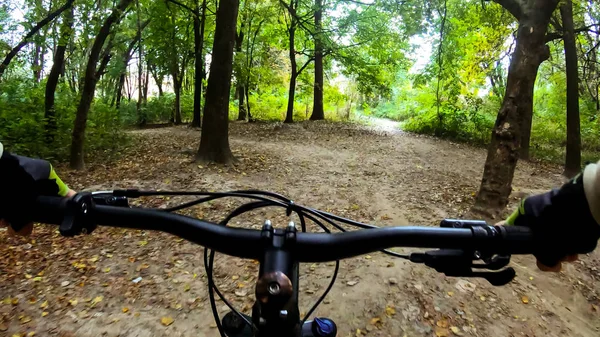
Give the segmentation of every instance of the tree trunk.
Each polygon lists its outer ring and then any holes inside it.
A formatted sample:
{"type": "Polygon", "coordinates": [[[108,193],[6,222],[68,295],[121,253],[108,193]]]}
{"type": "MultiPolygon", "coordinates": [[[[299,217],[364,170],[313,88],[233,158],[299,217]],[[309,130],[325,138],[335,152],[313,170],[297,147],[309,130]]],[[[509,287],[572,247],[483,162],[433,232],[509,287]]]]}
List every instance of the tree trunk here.
{"type": "Polygon", "coordinates": [[[206,10],[206,0],[203,0],[202,5],[202,14],[198,18],[199,10],[196,0],[196,15],[194,18],[194,34],[195,46],[194,55],[195,59],[194,84],[194,108],[191,126],[199,128],[201,127],[201,108],[202,90],[204,67],[204,58],[203,51],[206,10]]]}
{"type": "Polygon", "coordinates": [[[231,79],[233,63],[233,48],[235,41],[235,35],[239,4],[239,0],[221,0],[216,14],[216,23],[214,36],[212,60],[209,74],[203,120],[203,130],[199,149],[196,158],[201,161],[208,161],[228,164],[235,160],[229,146],[228,134],[229,96],[231,85],[231,79]]]}
{"type": "Polygon", "coordinates": [[[39,42],[36,42],[35,45],[33,59],[32,64],[33,78],[35,83],[39,83],[41,75],[40,56],[41,50],[41,46],[39,42]]]}
{"type": "Polygon", "coordinates": [[[143,78],[142,80],[143,72],[143,46],[141,33],[142,31],[140,16],[140,7],[139,0],[136,0],[136,5],[137,13],[136,17],[137,25],[138,49],[138,58],[137,62],[138,78],[138,99],[136,105],[136,109],[138,116],[138,125],[146,125],[147,121],[144,109],[142,109],[143,91],[143,78]]]}
{"type": "Polygon", "coordinates": [[[292,75],[290,79],[289,89],[288,96],[288,103],[286,113],[286,117],[284,121],[284,123],[293,123],[293,115],[294,105],[295,93],[296,79],[297,77],[294,70],[292,70],[292,75]]]}
{"type": "MultiPolygon", "coordinates": [[[[497,1],[518,18],[519,22],[515,49],[510,63],[505,96],[494,127],[486,161],[480,189],[475,202],[474,210],[487,213],[494,213],[502,210],[507,204],[512,190],[511,185],[519,153],[523,118],[531,114],[533,105],[533,91],[539,65],[549,57],[549,49],[545,44],[545,37],[552,12],[556,7],[558,0],[531,0],[522,8],[508,8],[505,1],[497,1]]],[[[508,1],[508,3],[519,6],[517,2],[508,1]]]]}
{"type": "MultiPolygon", "coordinates": [[[[288,101],[286,113],[286,117],[284,123],[293,123],[293,116],[295,93],[296,82],[297,74],[297,66],[295,54],[295,18],[294,20],[295,11],[292,10],[291,21],[290,27],[288,31],[289,33],[289,55],[291,66],[291,72],[289,88],[288,97],[288,101]]],[[[294,8],[292,6],[293,0],[292,0],[290,8],[294,8]]]]}
{"type": "MultiPolygon", "coordinates": [[[[238,102],[238,121],[245,121],[247,116],[245,102],[244,103],[245,95],[245,88],[244,81],[245,77],[243,73],[242,69],[238,69],[238,73],[236,77],[236,90],[238,102]]],[[[236,52],[241,54],[244,37],[244,23],[242,22],[239,32],[236,38],[236,52]]]]}
{"type": "Polygon", "coordinates": [[[176,74],[173,75],[174,79],[174,88],[175,94],[174,109],[174,113],[172,123],[176,124],[177,125],[181,124],[182,120],[181,119],[181,95],[182,81],[176,74]]]}
{"type": "Polygon", "coordinates": [[[581,138],[580,134],[579,95],[578,87],[579,83],[578,74],[578,65],[576,45],[574,30],[572,0],[566,0],[560,4],[560,12],[562,19],[564,31],[563,36],[565,55],[566,70],[567,112],[566,111],[567,119],[566,123],[567,129],[567,138],[566,153],[564,175],[571,178],[580,172],[581,168],[581,138]]]}
{"type": "Polygon", "coordinates": [[[49,142],[53,141],[57,130],[55,110],[55,93],[62,70],[64,68],[65,52],[71,36],[73,21],[73,8],[65,13],[63,22],[60,29],[60,36],[54,56],[53,64],[48,77],[45,90],[45,105],[46,137],[49,142]]]}
{"type": "Polygon", "coordinates": [[[322,0],[315,0],[315,36],[314,40],[315,46],[315,56],[314,60],[315,64],[314,95],[313,104],[313,109],[310,120],[321,120],[325,119],[324,115],[323,98],[324,79],[323,78],[323,45],[321,32],[322,28],[321,22],[323,9],[322,6],[322,0]]]}
{"type": "Polygon", "coordinates": [[[57,17],[64,11],[72,6],[74,0],[68,0],[62,7],[51,13],[45,18],[36,24],[22,40],[19,44],[12,49],[6,56],[3,61],[0,65],[0,79],[4,72],[11,61],[24,46],[30,42],[32,36],[34,35],[42,28],[57,17]]]}
{"type": "Polygon", "coordinates": [[[522,117],[521,130],[521,137],[519,154],[519,158],[523,160],[530,160],[530,146],[531,132],[533,116],[533,110],[530,112],[526,111],[522,117]]]}
{"type": "Polygon", "coordinates": [[[121,73],[119,77],[119,82],[116,91],[116,104],[115,104],[117,111],[120,107],[120,105],[122,98],[122,93],[125,82],[125,73],[121,73]]]}
{"type": "Polygon", "coordinates": [[[70,158],[70,166],[71,168],[80,170],[84,168],[84,160],[83,156],[85,133],[89,109],[93,100],[95,89],[97,83],[96,72],[96,68],[104,43],[110,32],[111,26],[119,21],[123,12],[133,0],[120,0],[118,5],[104,22],[92,46],[85,72],[84,84],[76,115],[72,136],[72,140],[70,158]]]}

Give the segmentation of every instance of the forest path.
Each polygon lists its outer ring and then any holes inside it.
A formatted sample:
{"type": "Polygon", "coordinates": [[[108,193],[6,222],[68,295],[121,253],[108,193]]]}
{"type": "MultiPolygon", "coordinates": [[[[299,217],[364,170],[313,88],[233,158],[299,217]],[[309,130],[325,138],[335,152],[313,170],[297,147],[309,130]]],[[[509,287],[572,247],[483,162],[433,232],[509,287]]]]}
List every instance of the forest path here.
{"type": "MultiPolygon", "coordinates": [[[[131,133],[136,140],[122,158],[111,164],[91,164],[87,172],[74,172],[58,167],[64,178],[76,189],[141,188],[222,190],[252,188],[279,192],[302,204],[361,221],[383,226],[414,224],[435,227],[441,218],[460,216],[470,207],[479,184],[486,153],[484,149],[402,132],[391,132],[387,121],[386,128],[323,122],[291,124],[231,123],[231,148],[240,162],[234,166],[199,165],[192,160],[199,141],[199,132],[185,127],[139,130],[131,133]]],[[[101,228],[88,237],[62,238],[51,227],[38,227],[30,239],[0,237],[0,310],[0,336],[36,331],[36,336],[217,336],[207,298],[201,248],[166,234],[101,228]],[[160,318],[172,318],[174,323],[165,326],[160,318]],[[138,284],[131,281],[142,277],[138,284]]],[[[335,319],[340,337],[355,336],[597,336],[600,328],[598,253],[583,257],[581,261],[567,266],[564,273],[550,274],[537,271],[532,257],[515,257],[512,264],[518,272],[515,281],[505,287],[493,287],[483,281],[445,277],[425,267],[377,253],[342,261],[337,283],[315,314],[335,319]]],[[[216,255],[216,284],[237,307],[249,313],[258,268],[254,262],[216,255]]],[[[561,183],[560,167],[520,162],[514,180],[515,196],[544,190],[561,183]]],[[[332,264],[301,265],[301,311],[306,311],[331,280],[332,264]]],[[[264,219],[271,219],[276,226],[285,226],[287,217],[269,208],[241,217],[230,225],[259,228],[264,219]]],[[[213,220],[220,219],[237,202],[224,201],[192,209],[188,214],[213,220]]],[[[163,207],[187,200],[182,198],[153,198],[143,200],[145,205],[163,207]]],[[[225,312],[223,302],[217,302],[218,311],[225,312]]]]}

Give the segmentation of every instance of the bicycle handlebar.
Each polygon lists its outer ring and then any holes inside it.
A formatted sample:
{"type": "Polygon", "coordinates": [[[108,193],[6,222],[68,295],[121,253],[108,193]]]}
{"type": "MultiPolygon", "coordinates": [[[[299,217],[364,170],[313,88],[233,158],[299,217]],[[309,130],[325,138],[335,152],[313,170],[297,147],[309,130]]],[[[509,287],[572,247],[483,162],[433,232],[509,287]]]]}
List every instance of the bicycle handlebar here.
{"type": "MultiPolygon", "coordinates": [[[[340,233],[297,233],[294,242],[286,246],[298,262],[323,262],[339,260],[394,247],[468,249],[496,254],[532,254],[535,250],[534,237],[530,229],[522,227],[513,227],[487,226],[475,228],[451,228],[417,227],[408,226],[365,229],[340,233]]],[[[65,216],[78,216],[86,222],[113,227],[163,231],[222,253],[233,256],[258,260],[264,253],[260,230],[233,228],[192,218],[182,215],[147,209],[98,205],[80,210],[75,214],[70,214],[69,200],[56,197],[39,197],[32,212],[34,221],[51,224],[61,224],[65,216]]],[[[284,236],[285,232],[281,230],[275,230],[274,235],[284,236]]]]}

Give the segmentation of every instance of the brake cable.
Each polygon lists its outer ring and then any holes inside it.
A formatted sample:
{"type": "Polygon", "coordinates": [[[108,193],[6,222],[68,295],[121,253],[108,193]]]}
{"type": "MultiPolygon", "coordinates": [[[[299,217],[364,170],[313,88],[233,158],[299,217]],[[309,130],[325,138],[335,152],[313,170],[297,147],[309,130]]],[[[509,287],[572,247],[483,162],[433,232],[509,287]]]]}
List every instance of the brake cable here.
{"type": "MultiPolygon", "coordinates": [[[[242,190],[226,192],[188,191],[150,191],[128,190],[119,190],[112,192],[116,195],[125,196],[132,198],[143,196],[205,196],[195,200],[161,210],[165,212],[174,212],[210,201],[225,198],[246,198],[256,200],[239,206],[232,211],[218,224],[225,226],[235,217],[254,210],[269,207],[278,207],[285,208],[288,216],[293,212],[297,214],[300,220],[302,232],[306,232],[306,218],[328,233],[332,232],[321,221],[325,222],[341,232],[347,232],[345,228],[336,223],[337,222],[363,229],[372,229],[378,227],[334,215],[334,214],[295,204],[292,200],[276,193],[257,190],[242,190]]],[[[255,331],[257,327],[241,313],[228,301],[215,284],[213,276],[215,250],[204,248],[204,263],[208,281],[210,306],[218,329],[221,336],[225,337],[219,314],[216,307],[215,293],[231,310],[255,331]]],[[[334,285],[338,275],[340,264],[337,260],[330,283],[326,289],[301,320],[302,325],[323,301],[334,285]]],[[[399,258],[410,259],[408,255],[401,254],[386,249],[380,252],[399,258]]]]}

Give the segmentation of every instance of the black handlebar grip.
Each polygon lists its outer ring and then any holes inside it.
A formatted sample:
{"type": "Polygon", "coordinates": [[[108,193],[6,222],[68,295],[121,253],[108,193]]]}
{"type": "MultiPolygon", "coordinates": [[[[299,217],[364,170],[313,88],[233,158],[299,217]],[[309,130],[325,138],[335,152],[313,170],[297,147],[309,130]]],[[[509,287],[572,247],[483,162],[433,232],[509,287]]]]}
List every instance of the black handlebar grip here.
{"type": "Polygon", "coordinates": [[[37,198],[37,199],[31,210],[31,217],[33,221],[42,223],[51,224],[55,224],[60,225],[65,215],[66,208],[67,206],[68,198],[58,197],[45,196],[41,196],[37,198]]]}
{"type": "Polygon", "coordinates": [[[538,244],[535,236],[531,228],[522,226],[495,226],[501,234],[502,240],[504,246],[509,246],[514,253],[528,254],[532,254],[536,252],[538,248],[538,244]]]}

